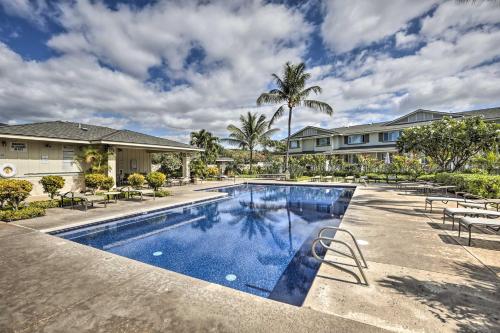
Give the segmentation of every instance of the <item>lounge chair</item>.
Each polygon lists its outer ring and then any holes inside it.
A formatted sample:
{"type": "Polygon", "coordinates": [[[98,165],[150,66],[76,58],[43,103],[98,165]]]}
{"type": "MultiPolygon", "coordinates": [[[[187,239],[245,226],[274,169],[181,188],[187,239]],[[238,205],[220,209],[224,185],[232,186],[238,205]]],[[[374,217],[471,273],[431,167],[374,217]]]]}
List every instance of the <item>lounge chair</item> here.
{"type": "Polygon", "coordinates": [[[446,203],[451,202],[456,202],[458,208],[458,203],[461,202],[466,202],[466,199],[462,198],[450,197],[440,196],[442,197],[434,197],[430,196],[425,198],[425,211],[427,211],[427,206],[429,203],[430,207],[430,212],[432,212],[433,206],[433,202],[436,201],[440,201],[446,204],[446,203]]]}
{"type": "Polygon", "coordinates": [[[452,218],[452,231],[454,228],[455,219],[456,215],[461,216],[488,217],[493,218],[500,217],[500,212],[489,210],[483,209],[461,208],[445,208],[443,211],[443,225],[447,216],[452,218]]]}
{"type": "Polygon", "coordinates": [[[178,179],[168,179],[167,181],[167,185],[169,186],[173,186],[177,185],[180,186],[181,184],[180,180],[178,179]]]}
{"type": "Polygon", "coordinates": [[[471,231],[472,227],[474,227],[483,226],[491,229],[497,232],[500,231],[500,220],[484,218],[478,218],[464,217],[458,220],[459,225],[458,236],[459,237],[460,237],[461,229],[462,226],[468,229],[469,236],[468,239],[468,244],[470,247],[471,243],[471,231]]]}
{"type": "Polygon", "coordinates": [[[481,203],[483,202],[478,202],[473,201],[469,202],[459,202],[457,203],[459,207],[460,206],[465,208],[480,209],[487,209],[488,202],[487,204],[487,202],[481,203]]]}
{"type": "Polygon", "coordinates": [[[353,176],[346,176],[345,178],[344,176],[344,180],[347,184],[348,181],[351,181],[353,184],[355,181],[355,177],[353,176]]]}
{"type": "Polygon", "coordinates": [[[88,192],[83,193],[70,191],[68,192],[58,194],[61,198],[61,208],[64,202],[64,198],[71,198],[71,208],[73,209],[75,203],[75,199],[78,199],[85,209],[86,212],[89,205],[93,207],[94,202],[103,203],[105,208],[107,207],[107,200],[105,197],[93,194],[94,193],[88,192]]]}
{"type": "Polygon", "coordinates": [[[134,195],[135,194],[140,195],[141,201],[143,200],[145,195],[152,195],[154,200],[155,200],[155,191],[152,189],[137,189],[129,187],[124,188],[120,189],[120,191],[127,194],[129,198],[133,197],[134,195]]]}

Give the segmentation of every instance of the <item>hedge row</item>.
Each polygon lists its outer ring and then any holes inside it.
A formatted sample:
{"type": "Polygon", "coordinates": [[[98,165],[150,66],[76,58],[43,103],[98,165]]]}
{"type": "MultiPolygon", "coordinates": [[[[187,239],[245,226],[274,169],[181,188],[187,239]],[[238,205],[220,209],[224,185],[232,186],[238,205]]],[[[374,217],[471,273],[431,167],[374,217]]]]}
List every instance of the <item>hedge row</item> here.
{"type": "Polygon", "coordinates": [[[46,212],[46,209],[42,207],[38,207],[34,205],[28,205],[28,206],[20,208],[17,210],[0,210],[0,220],[8,222],[13,221],[27,219],[42,216],[44,216],[46,212]]]}
{"type": "Polygon", "coordinates": [[[473,174],[453,173],[440,173],[435,175],[435,181],[447,185],[457,186],[456,191],[462,191],[488,198],[500,198],[500,176],[496,175],[473,174]]]}

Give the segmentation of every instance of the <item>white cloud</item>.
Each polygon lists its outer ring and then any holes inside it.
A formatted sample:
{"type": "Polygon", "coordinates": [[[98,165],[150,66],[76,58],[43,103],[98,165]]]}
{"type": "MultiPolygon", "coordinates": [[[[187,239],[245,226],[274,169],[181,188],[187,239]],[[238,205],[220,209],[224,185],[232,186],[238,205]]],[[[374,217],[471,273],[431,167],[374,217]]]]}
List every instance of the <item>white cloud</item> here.
{"type": "MultiPolygon", "coordinates": [[[[280,73],[284,62],[304,60],[314,24],[306,21],[302,10],[256,1],[226,1],[204,2],[160,1],[141,8],[120,5],[112,11],[101,3],[82,0],[61,5],[58,19],[65,31],[49,40],[48,45],[62,54],[45,61],[27,61],[0,42],[0,122],[38,121],[59,119],[86,122],[115,127],[136,127],[186,141],[190,131],[205,128],[224,137],[227,125],[238,121],[239,115],[248,111],[264,113],[270,118],[276,106],[255,107],[255,99],[262,91],[267,90],[273,72],[280,73]],[[161,78],[149,81],[152,67],[173,81],[164,83],[161,78]],[[163,85],[169,86],[167,91],[162,90],[163,85]]],[[[495,61],[500,55],[495,45],[500,45],[499,9],[481,5],[467,10],[445,1],[432,15],[422,19],[422,31],[409,33],[408,21],[422,14],[432,6],[432,1],[419,1],[377,2],[362,2],[332,1],[327,4],[325,21],[320,28],[325,43],[333,50],[342,52],[394,36],[397,48],[411,51],[416,42],[423,45],[416,53],[393,58],[387,49],[374,50],[367,48],[342,59],[308,68],[312,75],[311,84],[319,84],[324,90],[317,98],[331,104],[336,112],[333,117],[299,108],[293,114],[294,130],[306,125],[334,127],[389,119],[417,108],[445,110],[460,110],[498,103],[500,94],[500,63],[495,61]]],[[[284,116],[276,125],[284,136],[287,120],[284,116]]],[[[17,16],[28,15],[20,9],[17,16]]]]}
{"type": "Polygon", "coordinates": [[[436,38],[454,40],[469,29],[482,25],[494,25],[499,23],[500,19],[500,7],[497,1],[478,1],[466,3],[459,3],[455,1],[449,1],[440,5],[432,15],[427,17],[422,20],[422,25],[421,34],[428,38],[436,38]]]}
{"type": "Polygon", "coordinates": [[[321,31],[325,44],[335,52],[347,52],[358,46],[363,46],[378,41],[395,33],[405,27],[408,21],[423,14],[439,1],[433,0],[422,0],[418,1],[410,0],[400,0],[396,1],[388,0],[380,0],[376,1],[364,0],[359,1],[339,0],[328,0],[326,8],[326,15],[323,23],[321,27],[321,31]]]}
{"type": "Polygon", "coordinates": [[[396,33],[395,38],[396,47],[401,49],[410,48],[414,47],[418,42],[419,41],[419,37],[415,34],[405,34],[407,33],[403,31],[399,31],[401,32],[396,33]]]}
{"type": "Polygon", "coordinates": [[[4,8],[5,12],[11,15],[20,17],[25,18],[40,26],[44,26],[45,21],[42,13],[48,9],[47,1],[43,0],[0,0],[0,6],[4,8]]]}

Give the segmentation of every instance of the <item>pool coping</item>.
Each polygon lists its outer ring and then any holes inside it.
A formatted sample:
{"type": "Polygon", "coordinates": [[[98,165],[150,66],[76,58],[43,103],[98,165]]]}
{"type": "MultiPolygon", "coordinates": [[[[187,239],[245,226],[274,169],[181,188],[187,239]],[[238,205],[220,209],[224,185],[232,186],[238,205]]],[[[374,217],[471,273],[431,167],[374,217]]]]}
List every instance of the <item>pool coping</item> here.
{"type": "MultiPolygon", "coordinates": [[[[51,235],[76,229],[84,227],[87,227],[113,222],[121,219],[130,217],[130,218],[151,213],[153,213],[168,209],[173,209],[185,206],[193,205],[198,204],[209,201],[218,200],[225,198],[229,194],[221,192],[220,193],[209,198],[203,198],[195,200],[189,200],[178,203],[170,204],[166,204],[160,207],[148,209],[139,209],[134,213],[131,214],[130,212],[119,214],[109,217],[109,216],[102,218],[96,218],[68,225],[38,230],[43,233],[49,234],[51,235]]],[[[215,194],[217,192],[211,192],[215,194]]]]}

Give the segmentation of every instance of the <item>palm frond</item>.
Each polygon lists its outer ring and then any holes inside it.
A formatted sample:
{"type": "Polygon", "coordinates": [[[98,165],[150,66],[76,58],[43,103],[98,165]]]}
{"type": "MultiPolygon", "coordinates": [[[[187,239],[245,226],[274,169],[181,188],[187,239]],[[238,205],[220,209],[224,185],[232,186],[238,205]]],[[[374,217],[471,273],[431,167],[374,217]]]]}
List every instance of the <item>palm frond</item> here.
{"type": "Polygon", "coordinates": [[[282,94],[278,93],[262,93],[258,98],[256,102],[258,106],[260,106],[264,104],[274,104],[279,103],[284,101],[285,99],[282,94]]]}
{"type": "Polygon", "coordinates": [[[316,94],[320,94],[322,91],[321,87],[317,86],[312,86],[302,90],[299,94],[301,100],[302,100],[308,97],[311,92],[315,93],[316,94]]]}
{"type": "Polygon", "coordinates": [[[275,111],[270,121],[269,122],[268,127],[271,127],[277,119],[278,119],[283,116],[283,115],[286,110],[287,104],[283,104],[275,111]]]}
{"type": "Polygon", "coordinates": [[[304,100],[300,103],[304,106],[320,112],[324,113],[328,115],[332,115],[333,114],[333,110],[331,106],[327,103],[315,100],[304,100]]]}

